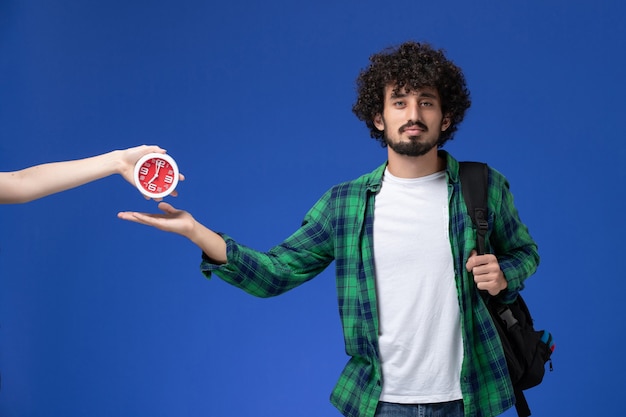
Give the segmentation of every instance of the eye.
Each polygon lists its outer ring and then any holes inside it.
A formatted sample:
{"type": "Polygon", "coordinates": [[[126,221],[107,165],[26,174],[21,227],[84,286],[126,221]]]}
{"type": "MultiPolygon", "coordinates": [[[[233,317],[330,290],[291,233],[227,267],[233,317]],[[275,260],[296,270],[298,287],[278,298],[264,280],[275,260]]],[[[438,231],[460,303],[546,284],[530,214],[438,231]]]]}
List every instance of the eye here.
{"type": "Polygon", "coordinates": [[[393,106],[397,107],[401,107],[405,106],[405,101],[401,100],[398,100],[393,102],[393,106]]]}
{"type": "Polygon", "coordinates": [[[430,107],[434,105],[432,102],[428,101],[422,101],[421,103],[420,101],[420,106],[425,107],[430,107]]]}

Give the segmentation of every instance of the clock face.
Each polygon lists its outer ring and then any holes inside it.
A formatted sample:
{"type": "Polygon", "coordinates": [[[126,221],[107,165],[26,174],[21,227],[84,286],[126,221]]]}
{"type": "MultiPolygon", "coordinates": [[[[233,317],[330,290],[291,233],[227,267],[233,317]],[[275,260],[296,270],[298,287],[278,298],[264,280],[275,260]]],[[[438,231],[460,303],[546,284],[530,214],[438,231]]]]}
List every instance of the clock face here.
{"type": "Polygon", "coordinates": [[[166,154],[152,153],[144,156],[137,161],[134,172],[134,180],[137,187],[141,193],[150,198],[161,198],[166,196],[173,192],[177,185],[179,178],[179,173],[177,165],[173,158],[166,154]]]}

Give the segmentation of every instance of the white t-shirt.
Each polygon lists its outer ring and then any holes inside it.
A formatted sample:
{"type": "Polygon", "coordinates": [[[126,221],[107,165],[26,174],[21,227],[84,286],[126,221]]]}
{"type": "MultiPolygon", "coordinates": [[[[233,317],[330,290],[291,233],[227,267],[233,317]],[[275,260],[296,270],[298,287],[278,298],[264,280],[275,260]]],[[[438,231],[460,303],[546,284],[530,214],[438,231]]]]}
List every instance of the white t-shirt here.
{"type": "Polygon", "coordinates": [[[448,231],[449,225],[448,191],[445,171],[424,177],[408,179],[395,177],[386,171],[383,178],[382,187],[375,200],[374,223],[374,257],[376,268],[376,285],[380,325],[379,345],[382,363],[383,385],[380,400],[397,403],[434,403],[461,399],[460,374],[462,359],[462,342],[460,324],[460,313],[456,288],[452,255],[448,231]]]}

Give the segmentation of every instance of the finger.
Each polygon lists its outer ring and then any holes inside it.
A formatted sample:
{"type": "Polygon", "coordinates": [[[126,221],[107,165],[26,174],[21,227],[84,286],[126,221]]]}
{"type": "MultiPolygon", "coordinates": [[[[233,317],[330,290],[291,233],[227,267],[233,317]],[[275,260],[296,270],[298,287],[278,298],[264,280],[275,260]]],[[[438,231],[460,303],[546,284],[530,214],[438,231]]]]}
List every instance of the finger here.
{"type": "Polygon", "coordinates": [[[474,250],[472,250],[468,259],[466,263],[466,270],[469,272],[471,272],[474,268],[476,265],[475,258],[477,254],[478,253],[474,250]]]}
{"type": "Polygon", "coordinates": [[[491,285],[489,285],[485,283],[479,283],[481,284],[477,284],[477,288],[480,290],[486,291],[491,295],[493,296],[497,295],[499,291],[498,291],[491,285]]]}
{"type": "Polygon", "coordinates": [[[491,282],[491,280],[488,275],[480,274],[474,274],[474,282],[477,284],[485,284],[491,282]]]}
{"type": "Polygon", "coordinates": [[[117,217],[121,219],[128,220],[128,218],[129,212],[118,212],[117,217]]]}
{"type": "Polygon", "coordinates": [[[128,212],[122,218],[133,222],[149,226],[158,227],[162,224],[163,219],[164,215],[158,214],[153,214],[134,212],[128,212]]]}
{"type": "Polygon", "coordinates": [[[475,257],[477,256],[477,252],[476,250],[472,250],[470,253],[470,254],[466,263],[466,268],[468,272],[471,272],[472,270],[476,265],[475,257]]]}
{"type": "Polygon", "coordinates": [[[144,223],[140,221],[140,217],[139,214],[141,213],[131,212],[119,212],[117,216],[117,217],[121,219],[138,223],[144,223]]]}
{"type": "Polygon", "coordinates": [[[154,152],[155,153],[159,153],[163,154],[167,152],[166,150],[157,145],[143,145],[146,146],[146,153],[150,153],[154,152]]]}
{"type": "Polygon", "coordinates": [[[164,212],[170,214],[174,214],[179,211],[170,204],[163,201],[158,204],[158,208],[164,212]]]}

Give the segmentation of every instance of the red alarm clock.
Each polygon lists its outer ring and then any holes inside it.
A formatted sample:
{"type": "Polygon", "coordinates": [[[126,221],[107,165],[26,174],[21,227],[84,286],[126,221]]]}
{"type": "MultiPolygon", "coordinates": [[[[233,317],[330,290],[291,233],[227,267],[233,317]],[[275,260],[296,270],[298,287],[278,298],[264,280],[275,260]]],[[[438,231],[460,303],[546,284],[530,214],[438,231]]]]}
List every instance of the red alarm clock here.
{"type": "Polygon", "coordinates": [[[166,154],[156,153],[149,153],[140,158],[137,162],[134,169],[134,181],[136,186],[143,195],[153,199],[162,198],[168,195],[174,191],[179,181],[179,172],[177,164],[172,157],[166,154]]]}

